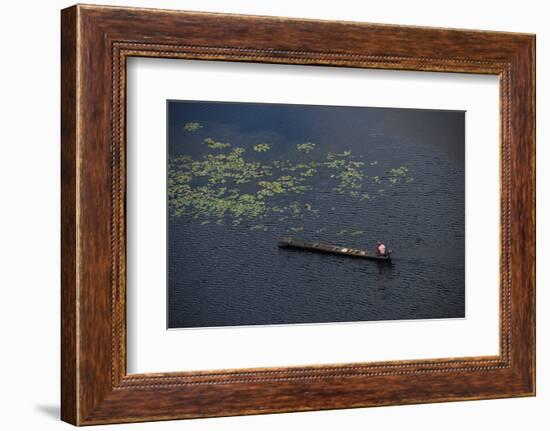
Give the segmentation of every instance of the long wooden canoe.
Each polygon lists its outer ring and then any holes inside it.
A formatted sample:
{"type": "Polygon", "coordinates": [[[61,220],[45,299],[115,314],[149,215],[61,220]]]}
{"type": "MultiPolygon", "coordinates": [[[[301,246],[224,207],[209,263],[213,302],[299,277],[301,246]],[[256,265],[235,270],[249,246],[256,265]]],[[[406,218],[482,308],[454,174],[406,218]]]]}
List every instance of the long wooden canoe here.
{"type": "Polygon", "coordinates": [[[284,248],[294,248],[307,250],[316,252],[327,253],[346,256],[366,259],[387,261],[391,261],[391,251],[390,249],[386,255],[379,255],[363,250],[317,242],[300,240],[287,237],[279,239],[278,246],[284,248]]]}

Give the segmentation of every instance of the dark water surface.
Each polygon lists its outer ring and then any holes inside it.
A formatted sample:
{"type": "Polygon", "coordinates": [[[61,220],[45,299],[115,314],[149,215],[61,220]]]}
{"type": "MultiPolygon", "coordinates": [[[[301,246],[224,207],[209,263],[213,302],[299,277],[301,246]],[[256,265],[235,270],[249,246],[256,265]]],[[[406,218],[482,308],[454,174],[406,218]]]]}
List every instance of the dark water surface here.
{"type": "Polygon", "coordinates": [[[443,318],[465,317],[464,260],[464,112],[398,109],[180,102],[170,101],[168,105],[169,156],[186,155],[198,157],[205,148],[201,143],[205,137],[245,146],[268,141],[273,149],[256,157],[283,158],[300,142],[315,141],[318,154],[348,150],[368,161],[376,161],[383,167],[407,166],[413,182],[396,185],[373,199],[361,202],[332,192],[321,184],[317,191],[303,198],[319,211],[319,216],[304,220],[301,231],[290,236],[373,250],[377,240],[382,240],[394,251],[392,264],[302,251],[277,248],[277,239],[287,233],[274,221],[265,221],[267,231],[251,230],[249,222],[238,226],[206,224],[187,216],[168,216],[168,327],[173,328],[443,318]],[[186,133],[181,125],[190,121],[200,122],[205,127],[194,133],[186,133]]]}

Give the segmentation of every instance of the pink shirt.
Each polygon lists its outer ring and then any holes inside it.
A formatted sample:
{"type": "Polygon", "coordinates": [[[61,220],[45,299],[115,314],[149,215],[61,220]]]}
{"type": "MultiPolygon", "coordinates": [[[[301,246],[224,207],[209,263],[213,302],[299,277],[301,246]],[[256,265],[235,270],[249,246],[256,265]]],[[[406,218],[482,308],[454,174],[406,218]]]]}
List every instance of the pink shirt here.
{"type": "Polygon", "coordinates": [[[379,253],[381,254],[385,254],[386,252],[386,248],[384,244],[382,244],[378,245],[378,249],[377,247],[379,253]]]}

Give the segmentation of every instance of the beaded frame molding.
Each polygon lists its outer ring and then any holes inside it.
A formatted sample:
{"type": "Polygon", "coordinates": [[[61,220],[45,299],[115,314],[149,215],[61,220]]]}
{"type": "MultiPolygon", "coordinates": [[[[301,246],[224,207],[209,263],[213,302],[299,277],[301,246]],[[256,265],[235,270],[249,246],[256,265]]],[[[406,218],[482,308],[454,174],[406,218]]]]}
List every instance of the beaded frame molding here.
{"type": "Polygon", "coordinates": [[[62,60],[62,184],[62,345],[61,417],[66,422],[81,425],[360,407],[535,395],[535,36],[527,34],[428,28],[130,8],[78,5],[63,10],[61,36],[62,60]],[[500,221],[500,250],[492,251],[500,254],[500,347],[498,356],[340,364],[291,367],[143,374],[126,373],[126,270],[125,221],[126,177],[126,59],[132,57],[149,57],[405,70],[491,74],[500,76],[500,221]]]}

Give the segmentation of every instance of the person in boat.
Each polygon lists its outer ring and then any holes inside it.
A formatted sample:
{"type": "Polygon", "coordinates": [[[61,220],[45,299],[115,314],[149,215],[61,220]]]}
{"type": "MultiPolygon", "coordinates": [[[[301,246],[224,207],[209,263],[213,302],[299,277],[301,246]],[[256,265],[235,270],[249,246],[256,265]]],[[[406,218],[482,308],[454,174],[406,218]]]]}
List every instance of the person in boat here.
{"type": "Polygon", "coordinates": [[[377,255],[382,256],[386,256],[387,254],[387,249],[385,245],[385,244],[378,240],[376,249],[377,255]]]}

